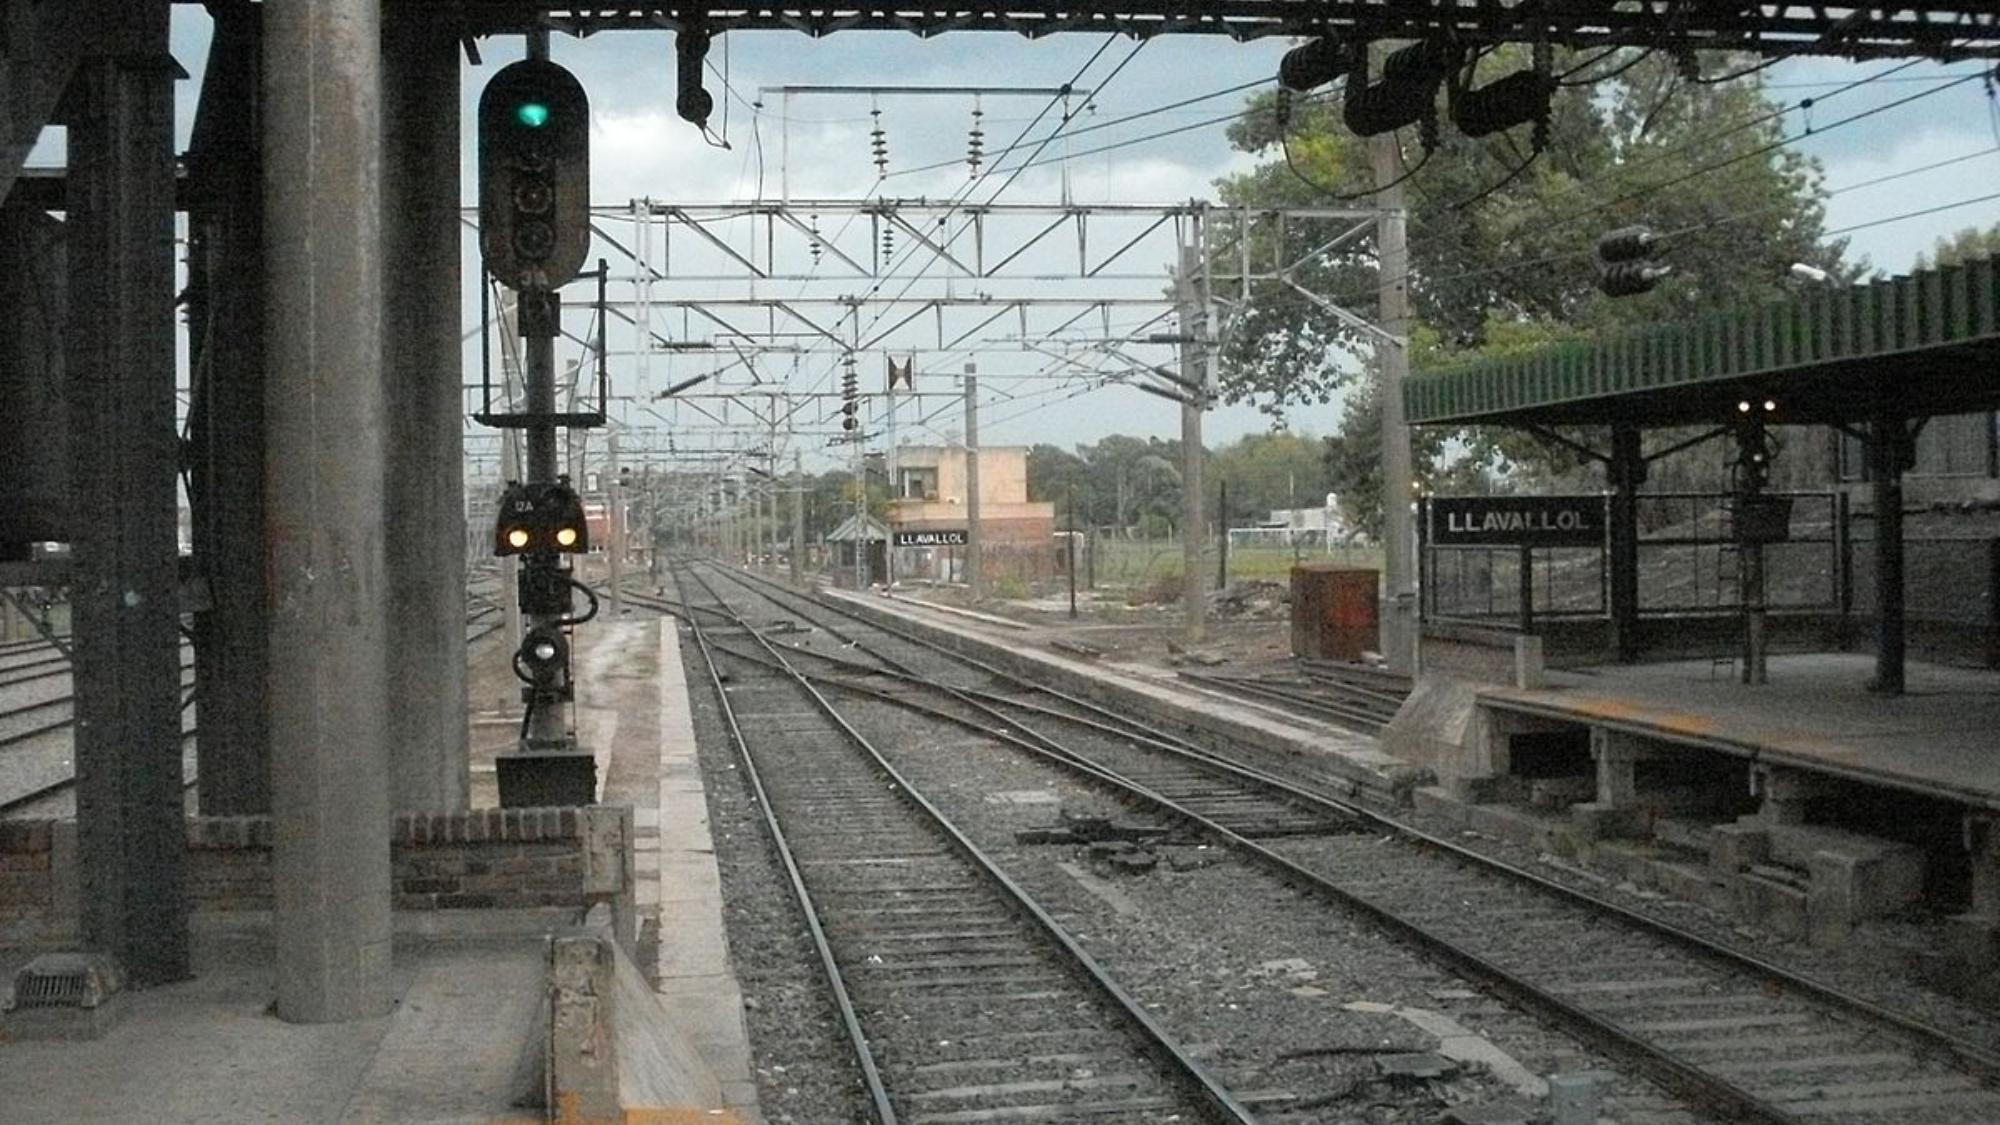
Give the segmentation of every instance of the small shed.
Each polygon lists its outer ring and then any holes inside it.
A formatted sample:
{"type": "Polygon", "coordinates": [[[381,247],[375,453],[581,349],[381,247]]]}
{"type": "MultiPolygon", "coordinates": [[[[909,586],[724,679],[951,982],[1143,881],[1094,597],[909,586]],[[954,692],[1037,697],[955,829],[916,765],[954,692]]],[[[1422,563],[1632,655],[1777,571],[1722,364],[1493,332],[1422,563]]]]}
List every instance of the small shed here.
{"type": "Polygon", "coordinates": [[[834,579],[841,584],[854,584],[857,552],[865,559],[866,573],[865,584],[886,582],[886,545],[888,537],[886,526],[872,517],[865,517],[857,513],[848,517],[825,536],[825,541],[833,550],[834,579]]]}

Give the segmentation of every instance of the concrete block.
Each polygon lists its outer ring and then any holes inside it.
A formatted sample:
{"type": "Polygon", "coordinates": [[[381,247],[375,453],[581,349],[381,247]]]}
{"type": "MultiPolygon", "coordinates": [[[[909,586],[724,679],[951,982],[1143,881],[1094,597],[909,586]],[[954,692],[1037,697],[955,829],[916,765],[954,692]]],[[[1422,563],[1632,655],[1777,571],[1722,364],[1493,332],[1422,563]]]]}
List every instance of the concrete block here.
{"type": "Polygon", "coordinates": [[[1865,849],[1824,849],[1813,854],[1808,861],[1810,880],[1808,895],[1809,939],[1814,945],[1832,949],[1843,943],[1850,929],[1862,920],[1887,915],[1922,898],[1925,868],[1921,851],[1913,846],[1880,843],[1865,849]]]}
{"type": "Polygon", "coordinates": [[[1521,690],[1536,690],[1546,685],[1546,669],[1543,637],[1536,635],[1523,635],[1514,637],[1513,648],[1513,686],[1521,690]]]}
{"type": "Polygon", "coordinates": [[[1735,823],[1718,826],[1711,831],[1709,839],[1709,863],[1719,872],[1725,875],[1734,875],[1754,865],[1768,862],[1771,858],[1771,840],[1766,826],[1751,817],[1735,823]]]}
{"type": "Polygon", "coordinates": [[[1463,824],[1464,805],[1453,797],[1450,791],[1441,786],[1424,786],[1414,790],[1412,794],[1413,807],[1418,814],[1425,816],[1435,816],[1456,824],[1463,824]]]}
{"type": "Polygon", "coordinates": [[[1651,817],[1649,810],[1628,805],[1616,806],[1600,801],[1591,801],[1572,805],[1568,811],[1573,838],[1581,844],[1616,838],[1644,838],[1650,834],[1651,817]]]}
{"type": "Polygon", "coordinates": [[[1559,811],[1577,803],[1590,800],[1595,796],[1597,789],[1594,779],[1587,775],[1534,779],[1529,782],[1529,801],[1535,808],[1553,811],[1559,811]]]}
{"type": "Polygon", "coordinates": [[[1945,946],[1948,959],[1955,969],[1968,973],[1983,973],[2000,969],[2000,915],[1981,913],[1955,915],[1945,919],[1945,946]]]}
{"type": "Polygon", "coordinates": [[[1968,817],[1965,832],[1971,855],[1971,911],[1977,914],[2000,915],[2000,821],[1984,816],[1968,817]]]}
{"type": "Polygon", "coordinates": [[[1549,1080],[1549,1108],[1551,1125],[1597,1125],[1602,1106],[1604,1089],[1610,1085],[1613,1076],[1605,1073],[1591,1071],[1575,1073],[1550,1075],[1549,1080]]]}
{"type": "Polygon", "coordinates": [[[624,1119],[620,1092],[613,1009],[615,1003],[617,950],[614,942],[592,933],[569,933],[550,938],[548,1072],[549,1108],[557,1119],[577,1125],[614,1125],[624,1119]]]}
{"type": "Polygon", "coordinates": [[[1736,915],[1747,922],[1786,939],[1799,939],[1807,934],[1807,892],[1754,874],[1736,876],[1736,915]]]}

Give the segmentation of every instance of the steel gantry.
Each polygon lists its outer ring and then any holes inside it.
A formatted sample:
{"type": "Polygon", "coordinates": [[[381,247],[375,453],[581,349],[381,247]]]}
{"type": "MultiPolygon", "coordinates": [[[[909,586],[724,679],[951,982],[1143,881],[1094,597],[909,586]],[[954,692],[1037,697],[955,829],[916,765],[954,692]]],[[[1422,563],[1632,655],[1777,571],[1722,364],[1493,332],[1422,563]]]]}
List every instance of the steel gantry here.
{"type": "Polygon", "coordinates": [[[1113,32],[1137,37],[1200,34],[1239,40],[1332,33],[1367,40],[1446,35],[1469,47],[1538,40],[1575,48],[1641,46],[1863,58],[1922,56],[1945,58],[2000,54],[2000,26],[1989,0],[1933,0],[1925,3],[1843,4],[1792,2],[1710,3],[1705,0],[1624,0],[1618,3],[1547,3],[1540,0],[1446,0],[1436,3],[1383,3],[1379,0],[1115,0],[971,0],[946,7],[907,3],[745,4],[629,0],[615,4],[553,3],[542,0],[460,0],[472,34],[513,33],[544,25],[579,35],[618,30],[701,27],[713,34],[737,30],[791,30],[818,37],[849,30],[902,30],[925,37],[964,31],[1009,32],[1033,38],[1060,32],[1113,32]]]}

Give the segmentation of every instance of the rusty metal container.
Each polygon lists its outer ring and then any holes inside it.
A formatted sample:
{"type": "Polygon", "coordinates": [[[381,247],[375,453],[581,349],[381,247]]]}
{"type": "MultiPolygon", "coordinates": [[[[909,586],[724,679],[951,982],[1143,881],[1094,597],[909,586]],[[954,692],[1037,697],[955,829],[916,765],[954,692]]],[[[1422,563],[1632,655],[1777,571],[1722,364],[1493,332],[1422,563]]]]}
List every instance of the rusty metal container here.
{"type": "Polygon", "coordinates": [[[1359,661],[1364,651],[1379,651],[1379,570],[1352,568],[1324,562],[1301,563],[1291,570],[1291,619],[1292,651],[1295,656],[1340,661],[1359,661]]]}

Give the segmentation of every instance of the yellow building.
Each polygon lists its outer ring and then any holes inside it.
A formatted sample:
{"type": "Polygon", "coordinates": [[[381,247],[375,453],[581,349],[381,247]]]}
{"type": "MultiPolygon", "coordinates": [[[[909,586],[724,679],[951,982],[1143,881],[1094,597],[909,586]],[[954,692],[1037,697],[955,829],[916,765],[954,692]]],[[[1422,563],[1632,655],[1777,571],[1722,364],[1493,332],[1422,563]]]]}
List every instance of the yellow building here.
{"type": "MultiPolygon", "coordinates": [[[[887,520],[894,548],[893,571],[898,578],[957,579],[968,526],[967,452],[962,446],[904,446],[895,450],[891,498],[887,520]]],[[[1050,573],[1054,566],[1054,504],[1027,498],[1027,450],[1023,447],[986,447],[978,451],[981,544],[984,568],[989,575],[1013,574],[1030,578],[1050,573]]]]}

